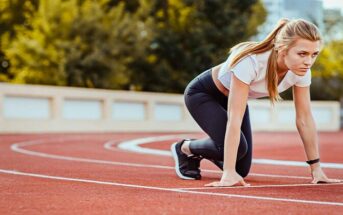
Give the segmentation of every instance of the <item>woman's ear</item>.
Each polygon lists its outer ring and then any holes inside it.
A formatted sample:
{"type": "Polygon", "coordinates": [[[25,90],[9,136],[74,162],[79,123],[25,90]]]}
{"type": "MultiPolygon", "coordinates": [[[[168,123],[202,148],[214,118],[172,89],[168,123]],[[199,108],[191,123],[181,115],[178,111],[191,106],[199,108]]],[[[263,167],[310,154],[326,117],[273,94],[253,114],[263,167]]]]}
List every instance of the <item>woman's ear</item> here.
{"type": "Polygon", "coordinates": [[[287,54],[287,49],[283,48],[281,48],[280,50],[279,48],[278,55],[281,57],[285,57],[287,54]]]}

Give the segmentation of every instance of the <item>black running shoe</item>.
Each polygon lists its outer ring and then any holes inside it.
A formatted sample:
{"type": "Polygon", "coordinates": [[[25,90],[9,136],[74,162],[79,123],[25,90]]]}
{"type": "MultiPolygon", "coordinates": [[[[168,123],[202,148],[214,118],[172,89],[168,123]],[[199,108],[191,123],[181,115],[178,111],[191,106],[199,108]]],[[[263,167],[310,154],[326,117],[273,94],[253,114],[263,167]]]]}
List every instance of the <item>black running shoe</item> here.
{"type": "Polygon", "coordinates": [[[197,157],[192,155],[188,156],[181,151],[181,147],[183,143],[186,140],[183,140],[176,143],[172,144],[171,149],[173,157],[175,161],[175,167],[176,173],[180,178],[188,180],[199,180],[201,179],[200,168],[199,170],[200,165],[201,157],[197,157]]]}

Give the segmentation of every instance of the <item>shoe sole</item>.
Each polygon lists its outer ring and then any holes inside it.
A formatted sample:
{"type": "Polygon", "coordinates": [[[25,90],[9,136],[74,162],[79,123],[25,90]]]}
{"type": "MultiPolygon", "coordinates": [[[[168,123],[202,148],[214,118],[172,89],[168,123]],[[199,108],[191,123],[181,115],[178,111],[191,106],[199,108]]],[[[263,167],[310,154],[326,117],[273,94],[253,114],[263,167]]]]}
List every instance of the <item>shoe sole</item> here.
{"type": "Polygon", "coordinates": [[[180,172],[179,167],[179,162],[176,150],[176,144],[178,143],[174,143],[173,145],[172,143],[171,149],[172,155],[174,159],[175,163],[175,169],[176,173],[181,179],[190,180],[195,180],[197,179],[185,176],[180,172]]]}

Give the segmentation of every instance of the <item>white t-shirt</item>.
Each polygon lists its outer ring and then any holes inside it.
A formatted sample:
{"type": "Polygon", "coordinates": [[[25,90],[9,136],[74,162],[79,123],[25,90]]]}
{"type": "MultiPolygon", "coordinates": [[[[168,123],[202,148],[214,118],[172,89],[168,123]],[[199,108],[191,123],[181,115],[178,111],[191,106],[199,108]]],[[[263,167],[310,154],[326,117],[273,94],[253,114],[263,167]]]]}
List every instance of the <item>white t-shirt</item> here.
{"type": "MultiPolygon", "coordinates": [[[[238,79],[247,84],[251,86],[250,87],[248,98],[259,98],[269,96],[269,95],[266,83],[266,78],[267,66],[268,59],[271,53],[271,50],[260,54],[250,54],[240,60],[233,68],[229,68],[228,66],[232,59],[235,54],[239,49],[233,51],[225,62],[222,66],[218,74],[218,78],[221,83],[228,89],[230,89],[230,84],[233,73],[238,79]]],[[[294,73],[290,70],[288,70],[282,81],[278,84],[278,92],[280,93],[295,85],[295,86],[304,87],[311,85],[311,70],[309,69],[304,76],[299,76],[294,73]]]]}

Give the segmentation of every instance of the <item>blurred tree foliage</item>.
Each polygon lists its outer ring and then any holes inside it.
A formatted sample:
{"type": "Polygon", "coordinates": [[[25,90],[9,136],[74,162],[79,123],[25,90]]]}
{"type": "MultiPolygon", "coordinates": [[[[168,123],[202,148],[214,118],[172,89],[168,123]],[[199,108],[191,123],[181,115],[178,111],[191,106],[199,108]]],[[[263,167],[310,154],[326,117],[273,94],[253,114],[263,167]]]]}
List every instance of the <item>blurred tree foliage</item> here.
{"type": "Polygon", "coordinates": [[[256,27],[264,21],[265,12],[261,6],[254,6],[261,3],[254,1],[238,1],[214,0],[210,1],[180,0],[164,0],[162,1],[156,1],[151,12],[156,24],[155,33],[156,36],[151,44],[147,59],[144,61],[136,61],[134,67],[138,69],[142,68],[151,75],[138,74],[132,77],[131,82],[140,89],[151,91],[178,92],[183,92],[185,85],[198,74],[216,64],[220,63],[226,59],[229,48],[236,43],[247,39],[255,33],[256,27]],[[256,13],[262,14],[260,19],[257,19],[256,13]]]}
{"type": "MultiPolygon", "coordinates": [[[[2,36],[6,34],[6,37],[14,38],[16,34],[15,26],[20,25],[27,25],[27,17],[32,14],[37,10],[39,0],[9,0],[5,1],[0,1],[0,41],[2,36]]],[[[0,43],[0,81],[10,81],[13,77],[9,72],[10,63],[8,59],[3,51],[2,43],[0,43]]]]}
{"type": "Polygon", "coordinates": [[[1,58],[10,60],[10,69],[1,74],[0,80],[21,83],[46,84],[88,87],[170,92],[182,92],[186,84],[195,76],[204,70],[225,60],[229,48],[236,43],[247,39],[255,33],[257,26],[263,22],[266,13],[259,0],[207,0],[203,1],[187,0],[133,0],[129,1],[119,0],[57,0],[53,1],[41,0],[10,0],[1,2],[0,8],[2,13],[0,22],[1,26],[1,48],[5,54],[1,58]]]}
{"type": "Polygon", "coordinates": [[[343,40],[335,40],[337,41],[332,41],[325,46],[316,62],[313,67],[313,85],[311,88],[312,98],[319,100],[339,100],[343,102],[343,48],[343,40]]]}
{"type": "Polygon", "coordinates": [[[124,8],[124,3],[120,4],[116,7],[109,8],[106,1],[99,1],[85,0],[81,1],[73,0],[65,1],[58,0],[54,1],[40,1],[38,11],[29,18],[30,26],[18,26],[16,30],[17,36],[13,41],[7,36],[3,36],[2,44],[6,51],[6,55],[11,61],[11,73],[14,77],[12,82],[21,83],[46,84],[120,89],[130,81],[127,73],[129,63],[142,56],[152,37],[149,31],[149,19],[141,20],[142,12],[147,11],[145,1],[143,1],[138,11],[134,14],[127,13],[124,8]]]}

